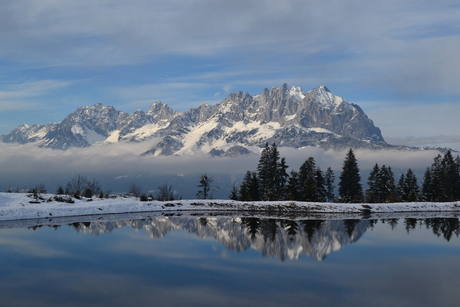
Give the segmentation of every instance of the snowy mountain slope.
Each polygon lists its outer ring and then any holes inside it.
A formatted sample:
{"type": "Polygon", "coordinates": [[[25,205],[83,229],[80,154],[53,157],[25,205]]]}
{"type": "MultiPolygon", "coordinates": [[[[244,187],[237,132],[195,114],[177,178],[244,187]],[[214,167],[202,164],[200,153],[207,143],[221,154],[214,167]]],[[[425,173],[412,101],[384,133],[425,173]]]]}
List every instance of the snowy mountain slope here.
{"type": "Polygon", "coordinates": [[[235,155],[256,152],[268,142],[284,146],[297,148],[312,146],[328,149],[357,148],[382,149],[387,148],[408,148],[389,145],[384,140],[379,129],[373,123],[359,106],[332,94],[324,85],[305,92],[301,88],[284,84],[278,88],[265,89],[261,94],[253,96],[242,92],[232,93],[225,99],[213,106],[205,104],[184,112],[178,112],[159,102],[153,103],[146,112],[138,110],[131,114],[115,110],[112,106],[105,106],[98,104],[79,108],[59,123],[44,125],[22,125],[3,137],[3,142],[24,144],[33,143],[38,146],[59,149],[66,149],[70,147],[88,147],[98,143],[135,142],[156,141],[151,149],[143,154],[164,155],[181,155],[199,153],[210,153],[214,155],[235,155]]]}

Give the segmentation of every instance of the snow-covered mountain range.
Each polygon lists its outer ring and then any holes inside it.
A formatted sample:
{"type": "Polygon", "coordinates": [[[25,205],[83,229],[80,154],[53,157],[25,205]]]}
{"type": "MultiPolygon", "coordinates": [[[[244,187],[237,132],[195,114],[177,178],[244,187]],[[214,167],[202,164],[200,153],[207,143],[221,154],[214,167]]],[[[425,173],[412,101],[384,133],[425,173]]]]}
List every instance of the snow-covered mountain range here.
{"type": "Polygon", "coordinates": [[[225,99],[213,106],[205,104],[184,112],[175,111],[165,104],[158,102],[151,105],[147,112],[138,110],[131,114],[119,111],[112,107],[99,104],[79,108],[59,123],[52,123],[45,125],[22,125],[1,138],[3,142],[24,144],[33,143],[38,146],[56,149],[66,149],[72,147],[86,147],[104,143],[129,142],[151,142],[151,149],[141,154],[150,155],[180,155],[198,153],[209,153],[215,156],[235,156],[259,151],[266,143],[275,143],[279,146],[299,148],[310,146],[320,147],[326,149],[361,148],[374,149],[407,149],[407,147],[389,145],[385,142],[380,130],[373,123],[359,106],[332,94],[325,85],[305,92],[299,87],[284,85],[278,88],[265,89],[261,94],[253,96],[242,92],[232,93],[225,99]]]}

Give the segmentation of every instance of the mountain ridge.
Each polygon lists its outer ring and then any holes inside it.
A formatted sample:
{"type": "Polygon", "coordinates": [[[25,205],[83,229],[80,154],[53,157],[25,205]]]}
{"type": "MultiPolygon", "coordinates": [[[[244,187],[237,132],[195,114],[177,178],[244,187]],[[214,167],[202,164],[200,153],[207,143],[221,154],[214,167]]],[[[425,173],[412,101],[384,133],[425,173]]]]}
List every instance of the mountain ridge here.
{"type": "Polygon", "coordinates": [[[267,143],[275,143],[279,146],[299,148],[310,146],[326,149],[363,148],[376,150],[383,149],[415,149],[411,147],[386,144],[380,130],[358,105],[347,101],[341,97],[333,95],[327,87],[323,85],[306,92],[300,87],[290,86],[285,83],[278,88],[265,89],[259,94],[254,96],[243,92],[230,93],[227,97],[215,105],[204,104],[183,112],[176,111],[159,101],[152,104],[147,111],[137,110],[131,114],[117,110],[112,106],[105,106],[100,103],[90,106],[80,107],[60,122],[43,125],[22,125],[0,138],[2,142],[25,144],[32,143],[38,146],[63,150],[73,147],[87,147],[103,143],[130,142],[152,142],[151,149],[141,154],[146,155],[179,155],[199,153],[209,153],[215,156],[234,156],[256,152],[267,143]]]}

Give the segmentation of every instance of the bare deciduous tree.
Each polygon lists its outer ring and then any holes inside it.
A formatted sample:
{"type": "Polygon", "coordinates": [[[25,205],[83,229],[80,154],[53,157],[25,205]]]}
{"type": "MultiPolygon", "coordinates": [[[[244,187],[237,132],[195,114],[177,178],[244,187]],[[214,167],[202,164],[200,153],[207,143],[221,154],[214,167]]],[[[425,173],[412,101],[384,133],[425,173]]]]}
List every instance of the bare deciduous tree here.
{"type": "Polygon", "coordinates": [[[157,199],[160,201],[168,201],[173,200],[175,199],[174,195],[174,191],[172,187],[172,185],[164,184],[160,186],[159,185],[158,190],[157,199]]]}
{"type": "Polygon", "coordinates": [[[80,197],[85,188],[86,188],[88,181],[85,177],[79,175],[70,179],[66,186],[66,194],[75,196],[76,197],[80,197]]]}
{"type": "Polygon", "coordinates": [[[95,178],[91,181],[84,177],[80,175],[77,176],[70,179],[66,186],[66,194],[79,198],[85,194],[85,197],[90,197],[95,194],[101,193],[101,187],[98,181],[95,178]]]}
{"type": "Polygon", "coordinates": [[[131,185],[128,193],[133,196],[135,197],[139,197],[142,193],[142,188],[139,184],[133,183],[131,185]]]}

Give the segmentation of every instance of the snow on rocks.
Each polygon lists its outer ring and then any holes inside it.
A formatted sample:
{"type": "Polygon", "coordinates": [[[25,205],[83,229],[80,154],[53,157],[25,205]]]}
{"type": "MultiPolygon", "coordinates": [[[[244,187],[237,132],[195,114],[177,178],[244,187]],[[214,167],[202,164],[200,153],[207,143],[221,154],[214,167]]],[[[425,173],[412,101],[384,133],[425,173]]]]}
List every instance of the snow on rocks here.
{"type": "Polygon", "coordinates": [[[141,202],[137,198],[120,196],[106,199],[95,198],[91,199],[73,199],[74,203],[58,202],[54,199],[54,195],[48,194],[43,195],[43,199],[37,202],[27,194],[19,193],[0,193],[0,221],[30,219],[96,215],[146,212],[209,211],[247,211],[256,213],[275,214],[287,214],[291,213],[310,214],[324,213],[359,214],[368,215],[372,214],[410,212],[460,212],[460,202],[440,203],[421,202],[411,203],[358,204],[326,203],[299,202],[289,201],[254,202],[225,200],[178,200],[166,202],[156,201],[141,202]]]}

